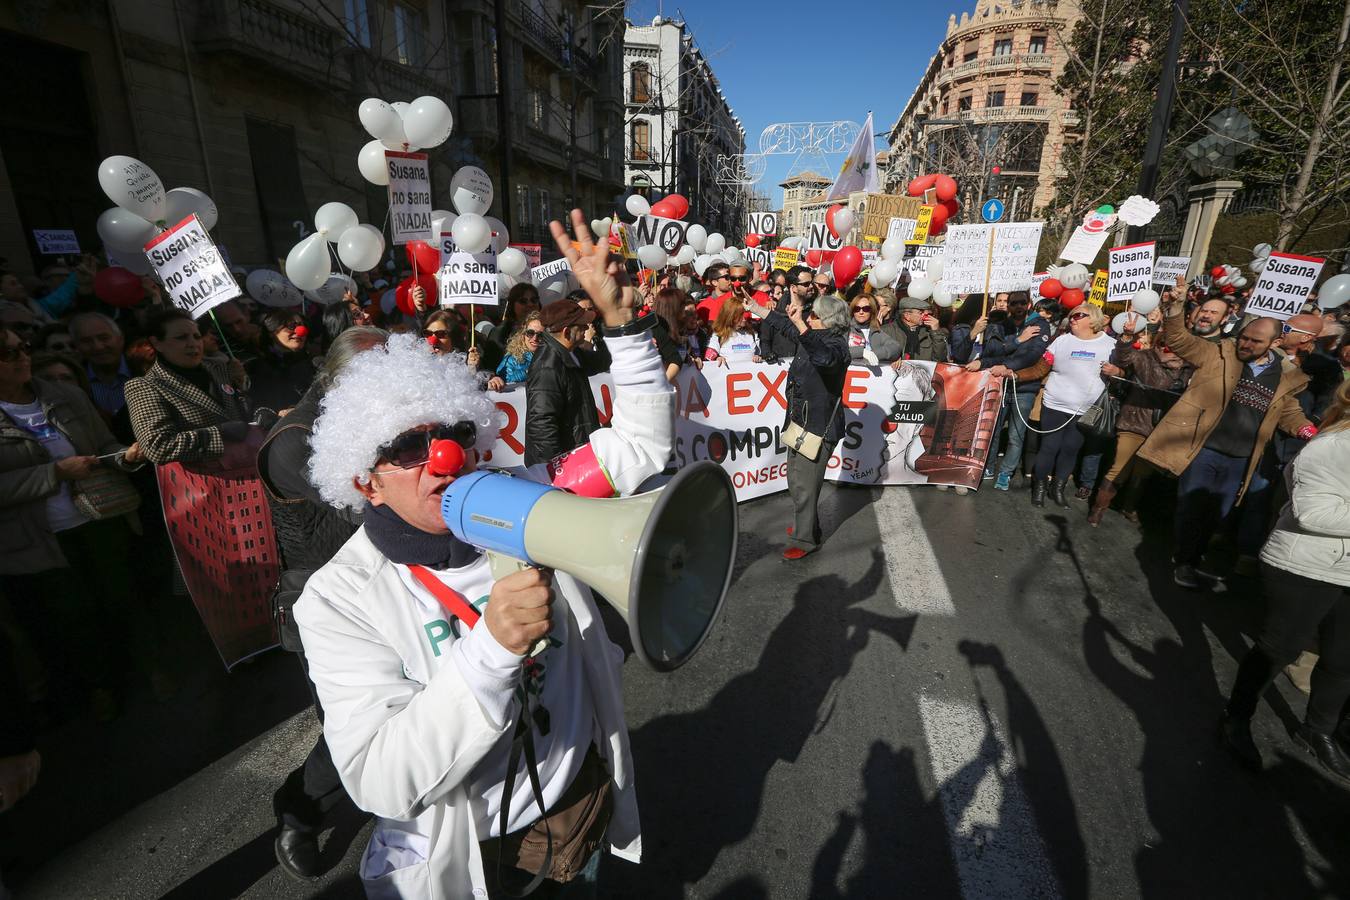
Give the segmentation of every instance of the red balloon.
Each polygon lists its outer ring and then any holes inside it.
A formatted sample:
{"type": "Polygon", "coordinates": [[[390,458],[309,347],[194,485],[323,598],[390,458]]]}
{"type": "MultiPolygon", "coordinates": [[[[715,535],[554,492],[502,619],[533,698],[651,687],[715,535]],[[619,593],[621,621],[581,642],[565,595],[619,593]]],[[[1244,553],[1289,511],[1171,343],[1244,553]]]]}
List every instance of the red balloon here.
{"type": "Polygon", "coordinates": [[[434,274],[430,272],[419,272],[419,276],[415,280],[411,275],[397,285],[395,297],[397,308],[407,316],[416,316],[416,310],[409,292],[415,286],[421,286],[426,294],[424,302],[428,307],[434,307],[437,303],[437,292],[434,274]]]}
{"type": "Polygon", "coordinates": [[[941,205],[947,209],[948,215],[948,222],[959,213],[960,207],[960,203],[953,198],[948,200],[942,201],[941,205]]]}
{"type": "Polygon", "coordinates": [[[1052,277],[1044,280],[1040,285],[1039,292],[1042,297],[1049,299],[1054,299],[1060,297],[1066,290],[1063,285],[1058,279],[1052,277]]]}
{"type": "Polygon", "coordinates": [[[821,252],[821,258],[822,264],[827,264],[832,262],[836,255],[836,251],[825,250],[821,252]]]}
{"type": "Polygon", "coordinates": [[[1220,286],[1220,292],[1224,294],[1230,294],[1234,293],[1236,289],[1234,285],[1230,284],[1220,286]]]}
{"type": "Polygon", "coordinates": [[[948,201],[954,199],[958,190],[957,182],[952,178],[945,174],[938,174],[935,178],[934,186],[936,190],[936,196],[939,201],[948,201]]]}
{"type": "Polygon", "coordinates": [[[650,212],[651,215],[665,218],[679,218],[675,214],[676,207],[669,202],[669,197],[651,205],[650,212]]]}
{"type": "Polygon", "coordinates": [[[939,234],[944,230],[949,215],[949,211],[945,205],[939,204],[935,204],[930,207],[932,211],[929,229],[929,234],[939,234]]]}
{"type": "Polygon", "coordinates": [[[923,175],[912,180],[908,186],[907,192],[910,196],[921,197],[929,188],[933,188],[938,175],[923,175]]]}
{"type": "Polygon", "coordinates": [[[405,251],[409,264],[419,276],[423,273],[434,273],[440,268],[440,255],[437,248],[421,240],[412,240],[405,245],[405,251]]]}
{"type": "Polygon", "coordinates": [[[832,265],[832,270],[837,288],[842,289],[854,280],[862,270],[863,258],[860,250],[856,246],[848,245],[836,252],[832,265]]]}
{"type": "Polygon", "coordinates": [[[670,205],[674,209],[671,218],[682,219],[688,214],[690,206],[689,201],[683,195],[677,194],[672,194],[665,198],[662,202],[670,205]]]}
{"type": "Polygon", "coordinates": [[[1059,297],[1059,302],[1061,306],[1067,309],[1071,309],[1080,305],[1084,302],[1086,298],[1084,292],[1080,289],[1064,289],[1059,297]]]}
{"type": "Polygon", "coordinates": [[[843,208],[843,204],[833,204],[827,210],[825,216],[825,220],[827,227],[831,234],[837,238],[841,236],[836,229],[834,222],[835,213],[843,208]]]}
{"type": "Polygon", "coordinates": [[[1222,265],[1219,265],[1212,268],[1210,273],[1212,277],[1217,278],[1225,275],[1226,271],[1222,265]]]}
{"type": "Polygon", "coordinates": [[[815,267],[819,267],[822,261],[822,251],[818,249],[812,249],[807,251],[806,256],[806,261],[809,266],[815,267]]]}
{"type": "Polygon", "coordinates": [[[135,305],[143,299],[144,293],[141,277],[122,267],[109,267],[101,270],[95,275],[94,290],[97,297],[104,302],[115,307],[127,308],[135,305]]]}
{"type": "Polygon", "coordinates": [[[753,248],[757,248],[761,241],[760,235],[754,233],[746,235],[744,242],[746,247],[753,248]]]}

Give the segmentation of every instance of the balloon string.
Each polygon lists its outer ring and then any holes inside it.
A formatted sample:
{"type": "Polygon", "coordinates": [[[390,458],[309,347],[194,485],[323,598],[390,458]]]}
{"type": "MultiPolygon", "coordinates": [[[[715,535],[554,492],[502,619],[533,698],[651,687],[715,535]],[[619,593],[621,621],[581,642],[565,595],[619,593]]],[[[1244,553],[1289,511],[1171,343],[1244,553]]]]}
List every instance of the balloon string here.
{"type": "Polygon", "coordinates": [[[236,358],[234,354],[227,338],[216,317],[213,308],[208,313],[220,336],[228,355],[232,358],[236,358]]]}

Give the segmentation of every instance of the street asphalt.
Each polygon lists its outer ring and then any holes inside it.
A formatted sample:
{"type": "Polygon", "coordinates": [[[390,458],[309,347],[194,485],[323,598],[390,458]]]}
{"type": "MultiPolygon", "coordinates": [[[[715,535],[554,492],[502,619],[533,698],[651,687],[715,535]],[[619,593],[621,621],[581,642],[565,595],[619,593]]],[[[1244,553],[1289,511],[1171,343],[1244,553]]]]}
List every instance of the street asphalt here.
{"type": "MultiPolygon", "coordinates": [[[[1001,493],[986,489],[964,497],[929,489],[826,487],[821,504],[828,540],[823,551],[795,564],[779,560],[791,509],[785,494],[742,504],[737,572],[722,618],[700,654],[674,674],[656,674],[631,657],[626,666],[626,698],[642,807],[645,859],[640,867],[609,860],[604,896],[639,898],[814,898],[1350,897],[1350,789],[1325,777],[1289,740],[1305,698],[1282,676],[1254,722],[1266,769],[1257,776],[1237,768],[1213,743],[1214,725],[1261,611],[1259,583],[1233,578],[1222,593],[1188,593],[1170,582],[1170,516],[1157,509],[1140,531],[1112,512],[1099,530],[1085,526],[1085,507],[1033,509],[1024,490],[1001,493]]],[[[360,897],[354,870],[370,826],[359,813],[341,809],[325,846],[334,870],[314,885],[290,881],[273,860],[271,793],[317,735],[296,661],[277,651],[224,676],[199,635],[178,697],[158,705],[145,696],[109,727],[72,722],[44,737],[42,780],[32,796],[0,821],[0,859],[19,900],[90,898],[360,897]]]]}

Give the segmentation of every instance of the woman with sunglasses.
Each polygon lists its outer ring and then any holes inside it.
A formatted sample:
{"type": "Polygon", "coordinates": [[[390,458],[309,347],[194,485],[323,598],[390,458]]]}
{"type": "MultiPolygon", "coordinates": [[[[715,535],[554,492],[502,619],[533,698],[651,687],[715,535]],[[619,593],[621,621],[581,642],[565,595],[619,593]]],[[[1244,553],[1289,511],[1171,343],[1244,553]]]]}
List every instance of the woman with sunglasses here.
{"type": "Polygon", "coordinates": [[[507,386],[524,383],[535,354],[539,348],[545,331],[539,312],[529,312],[525,318],[523,327],[516,331],[507,342],[503,359],[497,368],[496,374],[488,381],[488,390],[499,391],[507,386]]]}
{"type": "Polygon", "coordinates": [[[439,354],[460,353],[467,353],[465,323],[459,313],[452,309],[436,309],[427,316],[421,331],[422,336],[434,352],[439,354]]]}
{"type": "Polygon", "coordinates": [[[1099,396],[1105,384],[1103,375],[1121,375],[1121,370],[1110,362],[1116,343],[1105,331],[1106,319],[1101,309],[1091,304],[1082,304],[1068,315],[1069,331],[1053,340],[1039,362],[1015,373],[1000,364],[988,370],[995,377],[1014,375],[1019,382],[1046,378],[1042,402],[1041,430],[1043,438],[1035,459],[1032,504],[1043,508],[1048,489],[1056,504],[1067,509],[1066,487],[1084,442],[1084,435],[1076,426],[1077,419],[1099,396]]]}
{"type": "Polygon", "coordinates": [[[855,364],[877,366],[891,363],[901,356],[901,348],[897,341],[881,329],[878,314],[878,304],[874,295],[860,294],[853,299],[850,305],[851,320],[848,341],[851,358],[855,364]]]}
{"type": "Polygon", "coordinates": [[[714,320],[706,351],[706,358],[725,368],[730,365],[762,361],[759,352],[759,336],[752,315],[745,302],[734,295],[728,297],[714,320]]]}
{"type": "Polygon", "coordinates": [[[315,366],[307,347],[309,330],[301,316],[292,309],[268,309],[261,316],[262,329],[269,337],[264,339],[259,355],[247,363],[245,367],[250,379],[250,396],[256,407],[270,409],[280,414],[294,407],[314,380],[315,366]]]}

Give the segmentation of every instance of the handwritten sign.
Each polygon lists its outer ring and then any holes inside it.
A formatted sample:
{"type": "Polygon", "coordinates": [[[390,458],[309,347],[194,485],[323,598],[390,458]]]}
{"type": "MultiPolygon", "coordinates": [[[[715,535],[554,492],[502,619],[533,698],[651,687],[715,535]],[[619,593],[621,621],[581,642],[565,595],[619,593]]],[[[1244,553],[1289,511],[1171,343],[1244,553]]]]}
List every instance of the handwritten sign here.
{"type": "Polygon", "coordinates": [[[1093,279],[1087,301],[1101,308],[1105,307],[1109,278],[1109,271],[1105,269],[1098,269],[1093,279]]]}
{"type": "Polygon", "coordinates": [[[756,234],[766,237],[776,236],[778,232],[778,220],[777,213],[771,212],[751,212],[749,216],[749,233],[756,234]]]}
{"type": "Polygon", "coordinates": [[[195,318],[205,314],[216,306],[240,295],[241,290],[201,221],[193,214],[151,240],[143,249],[172,302],[195,318]]]}
{"type": "Polygon", "coordinates": [[[1285,320],[1300,313],[1324,265],[1325,259],[1272,251],[1245,307],[1245,313],[1285,320]]]}
{"type": "Polygon", "coordinates": [[[1105,242],[1109,234],[1109,230],[1090,231],[1084,226],[1080,225],[1075,230],[1069,240],[1059,254],[1060,258],[1086,265],[1091,265],[1105,242]]]}
{"type": "Polygon", "coordinates": [[[1153,280],[1154,259],[1156,248],[1156,242],[1144,242],[1111,248],[1108,252],[1108,264],[1109,278],[1107,290],[1106,302],[1128,301],[1138,289],[1150,287],[1153,280]]]}
{"type": "Polygon", "coordinates": [[[388,175],[389,213],[394,244],[404,244],[414,240],[421,240],[431,230],[431,192],[427,154],[385,150],[385,156],[388,175]]]}
{"type": "Polygon", "coordinates": [[[459,250],[453,240],[450,232],[442,232],[440,246],[442,264],[437,274],[440,288],[440,306],[447,307],[457,304],[472,304],[496,306],[499,301],[497,270],[497,254],[491,247],[480,253],[470,253],[459,250]]]}
{"type": "Polygon", "coordinates": [[[917,224],[917,219],[895,217],[890,220],[885,239],[897,238],[903,243],[909,243],[915,231],[917,224]]]}
{"type": "Polygon", "coordinates": [[[1184,277],[1189,269],[1190,257],[1180,256],[1160,256],[1155,261],[1151,280],[1153,284],[1162,284],[1174,287],[1178,276],[1184,277]]]}
{"type": "Polygon", "coordinates": [[[1009,291],[1030,289],[1043,222],[1021,222],[1017,223],[951,226],[947,231],[943,283],[951,293],[983,293],[986,289],[986,270],[988,274],[988,290],[990,294],[1009,291]]]}
{"type": "Polygon", "coordinates": [[[797,249],[779,247],[774,251],[773,268],[787,271],[799,264],[800,254],[797,249]]]}
{"type": "Polygon", "coordinates": [[[888,231],[890,220],[894,218],[907,218],[918,219],[923,202],[921,198],[889,194],[867,194],[863,204],[862,236],[864,240],[878,242],[883,241],[888,231]]]}
{"type": "Polygon", "coordinates": [[[824,222],[811,223],[807,244],[807,250],[820,250],[830,252],[838,251],[843,245],[842,238],[834,236],[824,222]]]}
{"type": "Polygon", "coordinates": [[[81,252],[77,237],[74,231],[70,229],[33,229],[33,234],[39,253],[43,255],[77,255],[81,252]]]}
{"type": "Polygon", "coordinates": [[[532,268],[540,265],[542,261],[542,245],[535,243],[513,243],[508,246],[521,250],[526,257],[528,267],[532,268]]]}

